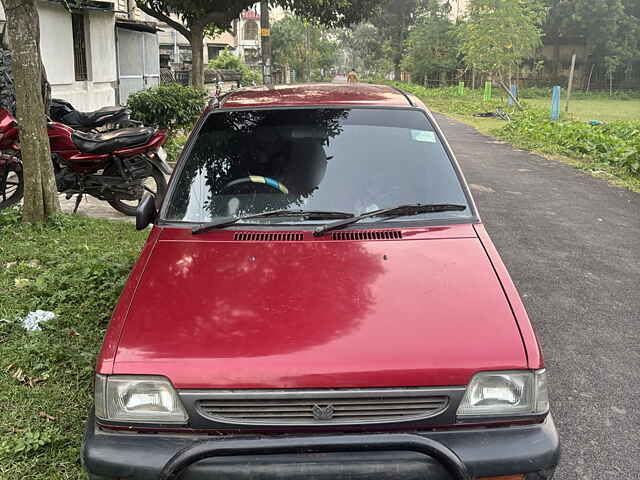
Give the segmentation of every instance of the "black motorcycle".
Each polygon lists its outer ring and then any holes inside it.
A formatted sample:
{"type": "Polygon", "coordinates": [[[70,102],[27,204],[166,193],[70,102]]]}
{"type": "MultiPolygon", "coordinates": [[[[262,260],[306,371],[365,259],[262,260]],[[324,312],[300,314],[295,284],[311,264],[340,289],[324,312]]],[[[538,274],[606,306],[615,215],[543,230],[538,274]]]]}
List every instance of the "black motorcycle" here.
{"type": "Polygon", "coordinates": [[[137,127],[142,126],[141,122],[130,119],[130,112],[126,107],[114,106],[103,107],[95,111],[87,112],[82,112],[75,109],[71,103],[61,99],[51,99],[50,115],[52,120],[62,123],[76,130],[87,132],[96,131],[109,131],[124,128],[137,127]]]}

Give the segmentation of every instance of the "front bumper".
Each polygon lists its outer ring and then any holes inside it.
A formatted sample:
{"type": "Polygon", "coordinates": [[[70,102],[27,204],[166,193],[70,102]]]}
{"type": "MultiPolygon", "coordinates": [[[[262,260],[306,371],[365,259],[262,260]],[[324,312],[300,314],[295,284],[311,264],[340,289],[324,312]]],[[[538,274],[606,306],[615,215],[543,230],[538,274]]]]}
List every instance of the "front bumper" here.
{"type": "Polygon", "coordinates": [[[235,436],[215,437],[206,435],[121,433],[102,430],[95,426],[95,418],[91,416],[87,425],[81,455],[83,464],[93,479],[178,480],[199,480],[217,478],[232,480],[302,479],[307,480],[364,479],[387,480],[457,480],[524,473],[541,480],[550,479],[559,458],[559,441],[551,415],[543,424],[487,429],[461,429],[432,432],[271,436],[235,436]]]}

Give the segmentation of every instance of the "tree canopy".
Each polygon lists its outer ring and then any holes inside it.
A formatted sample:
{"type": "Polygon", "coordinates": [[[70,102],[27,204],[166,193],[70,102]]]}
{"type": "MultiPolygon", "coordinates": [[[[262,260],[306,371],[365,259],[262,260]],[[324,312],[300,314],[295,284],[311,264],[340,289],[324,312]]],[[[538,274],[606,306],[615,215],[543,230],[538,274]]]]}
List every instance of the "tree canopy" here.
{"type": "MultiPolygon", "coordinates": [[[[192,46],[192,68],[193,84],[201,87],[203,83],[203,39],[206,29],[211,26],[225,30],[229,29],[233,20],[239,17],[242,12],[255,4],[254,0],[137,0],[137,6],[144,12],[168,24],[187,38],[192,46]]],[[[387,0],[342,0],[335,2],[328,2],[324,0],[272,0],[271,4],[283,7],[301,17],[328,26],[346,26],[368,17],[380,5],[387,0]]]]}
{"type": "Polygon", "coordinates": [[[299,79],[307,79],[320,80],[328,70],[332,69],[336,64],[338,59],[338,44],[331,33],[317,24],[304,20],[297,16],[288,15],[274,24],[272,30],[272,44],[274,61],[279,64],[288,66],[294,70],[299,79]]]}
{"type": "Polygon", "coordinates": [[[460,27],[460,51],[464,56],[467,66],[495,76],[500,79],[510,71],[517,71],[525,58],[531,57],[542,44],[542,31],[540,26],[544,19],[544,8],[540,3],[534,0],[471,0],[467,22],[460,27]]]}
{"type": "MultiPolygon", "coordinates": [[[[609,71],[614,71],[621,66],[640,59],[640,3],[636,0],[576,0],[569,2],[565,0],[547,0],[547,5],[549,12],[544,28],[546,35],[552,43],[560,43],[563,39],[584,41],[588,47],[594,63],[602,62],[609,71]]],[[[558,59],[556,59],[556,72],[558,59]]]]}
{"type": "Polygon", "coordinates": [[[353,68],[367,78],[378,79],[384,79],[389,72],[393,71],[394,66],[390,59],[392,54],[389,40],[385,40],[376,26],[371,23],[363,22],[351,28],[340,29],[338,36],[343,54],[342,65],[343,70],[349,70],[353,68]]]}
{"type": "Polygon", "coordinates": [[[401,65],[404,70],[410,72],[415,82],[424,83],[430,78],[436,78],[440,73],[454,70],[458,63],[458,38],[456,32],[456,26],[449,20],[447,10],[436,1],[432,1],[419,16],[416,24],[410,32],[406,44],[406,53],[401,65]]]}
{"type": "Polygon", "coordinates": [[[392,0],[387,2],[381,14],[371,19],[372,23],[377,27],[380,34],[387,41],[387,45],[394,68],[394,76],[395,80],[400,80],[400,67],[402,59],[405,53],[406,42],[410,29],[417,21],[419,11],[428,4],[428,0],[392,0]]]}
{"type": "Polygon", "coordinates": [[[258,82],[260,79],[260,75],[249,67],[243,60],[235,55],[226,47],[225,50],[221,52],[217,58],[210,60],[207,68],[215,70],[231,70],[240,73],[241,77],[241,83],[244,85],[251,85],[258,82]]]}

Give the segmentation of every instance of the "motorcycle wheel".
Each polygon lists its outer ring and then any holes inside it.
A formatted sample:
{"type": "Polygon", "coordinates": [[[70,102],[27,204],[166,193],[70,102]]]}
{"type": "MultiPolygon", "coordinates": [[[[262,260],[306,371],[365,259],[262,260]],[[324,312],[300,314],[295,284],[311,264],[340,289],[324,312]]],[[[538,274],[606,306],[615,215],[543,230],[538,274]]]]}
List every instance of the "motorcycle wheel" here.
{"type": "Polygon", "coordinates": [[[22,199],[24,192],[24,182],[22,166],[18,164],[8,164],[3,174],[4,178],[0,179],[0,186],[4,187],[2,191],[0,191],[0,210],[11,206],[17,203],[22,199]]]}
{"type": "MultiPolygon", "coordinates": [[[[151,193],[156,197],[156,208],[159,208],[167,189],[167,182],[163,173],[156,168],[152,166],[152,175],[144,179],[144,191],[151,193]]],[[[116,198],[107,202],[116,210],[128,216],[135,216],[140,199],[134,200],[128,200],[120,199],[116,198]]],[[[103,173],[104,176],[116,176],[120,174],[116,172],[116,167],[108,167],[103,173]]]]}

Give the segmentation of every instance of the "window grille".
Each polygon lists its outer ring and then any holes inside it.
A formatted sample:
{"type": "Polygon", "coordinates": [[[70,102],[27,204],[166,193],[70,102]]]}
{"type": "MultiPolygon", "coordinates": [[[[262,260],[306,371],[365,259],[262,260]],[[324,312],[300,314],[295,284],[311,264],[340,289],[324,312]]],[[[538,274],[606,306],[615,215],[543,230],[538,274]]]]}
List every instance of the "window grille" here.
{"type": "Polygon", "coordinates": [[[244,40],[248,40],[257,41],[258,39],[258,26],[257,22],[253,21],[246,21],[244,28],[244,40]]]}
{"type": "Polygon", "coordinates": [[[84,81],[88,79],[87,68],[86,52],[85,21],[84,16],[80,14],[72,14],[72,23],[73,45],[74,60],[75,80],[78,81],[84,81]]]}

